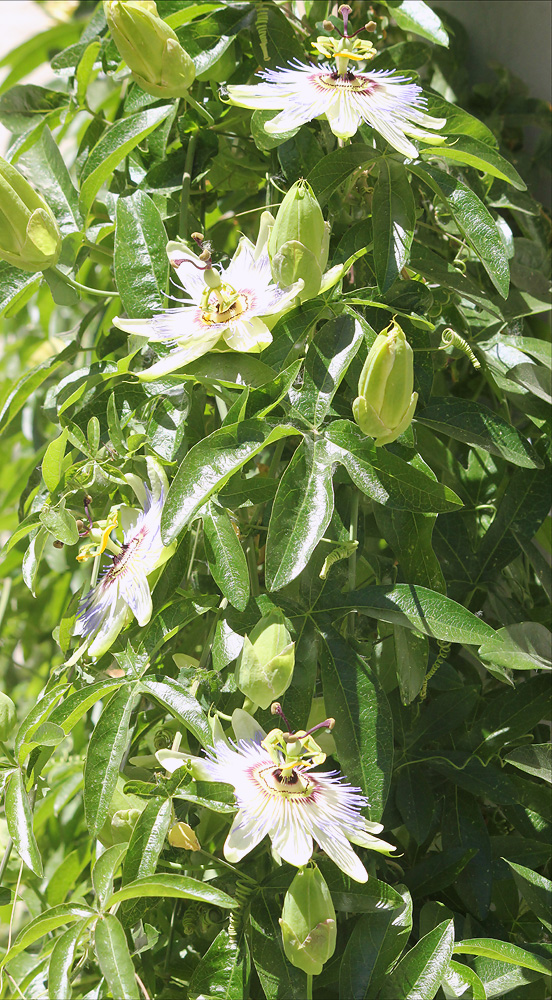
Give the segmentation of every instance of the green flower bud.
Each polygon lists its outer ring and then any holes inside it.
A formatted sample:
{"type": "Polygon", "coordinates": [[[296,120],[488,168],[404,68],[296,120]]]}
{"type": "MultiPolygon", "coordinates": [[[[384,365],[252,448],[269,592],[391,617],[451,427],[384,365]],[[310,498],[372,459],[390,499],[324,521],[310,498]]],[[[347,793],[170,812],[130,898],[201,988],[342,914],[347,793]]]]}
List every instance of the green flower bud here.
{"type": "Polygon", "coordinates": [[[376,447],[392,442],[403,433],[412,421],[418,396],[413,390],[413,353],[400,326],[394,320],[388,328],[377,336],[369,352],[359,380],[359,395],[353,404],[353,417],[366,436],[374,437],[376,447]]]}
{"type": "Polygon", "coordinates": [[[4,741],[8,739],[16,724],[17,720],[17,716],[14,703],[10,697],[4,693],[0,691],[0,741],[4,741]]]}
{"type": "Polygon", "coordinates": [[[158,16],[156,5],[152,0],[104,0],[104,9],[110,31],[121,56],[131,70],[133,79],[146,92],[157,97],[184,97],[195,78],[194,62],[181,46],[173,29],[158,16]]]}
{"type": "Polygon", "coordinates": [[[295,646],[281,616],[274,613],[265,617],[254,627],[249,638],[245,637],[244,645],[236,666],[236,682],[239,690],[255,704],[265,709],[285,692],[291,683],[295,660],[295,646]]]}
{"type": "Polygon", "coordinates": [[[124,793],[125,779],[119,775],[108,811],[107,819],[98,834],[98,838],[106,848],[116,843],[121,843],[129,840],[133,829],[141,813],[145,807],[146,802],[133,794],[124,793]]]}
{"type": "Polygon", "coordinates": [[[268,251],[274,280],[284,287],[301,278],[304,282],[304,287],[299,296],[302,302],[318,293],[322,280],[322,274],[328,261],[330,226],[324,220],[320,206],[309,184],[301,178],[289,190],[279,208],[268,242],[268,251]]]}
{"type": "Polygon", "coordinates": [[[324,963],[334,954],[336,942],[336,916],[328,887],[318,868],[315,866],[299,871],[293,880],[286,894],[280,921],[285,955],[292,965],[311,975],[319,975],[322,971],[324,963]]]}
{"type": "Polygon", "coordinates": [[[141,809],[132,808],[131,809],[119,810],[114,814],[111,820],[111,831],[114,844],[121,843],[129,841],[133,830],[136,823],[141,814],[141,809]]]}
{"type": "Polygon", "coordinates": [[[44,270],[56,264],[61,250],[61,235],[55,218],[47,204],[18,171],[15,167],[0,157],[0,258],[25,271],[36,272],[44,270]]]}

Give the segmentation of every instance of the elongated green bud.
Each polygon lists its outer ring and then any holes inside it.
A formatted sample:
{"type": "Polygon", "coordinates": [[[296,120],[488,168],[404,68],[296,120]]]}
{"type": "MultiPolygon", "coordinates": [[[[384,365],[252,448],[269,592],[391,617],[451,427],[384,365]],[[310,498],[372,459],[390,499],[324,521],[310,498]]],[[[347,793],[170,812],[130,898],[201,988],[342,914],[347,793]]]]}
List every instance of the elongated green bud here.
{"type": "Polygon", "coordinates": [[[236,682],[239,690],[255,704],[265,709],[285,692],[291,682],[295,660],[295,646],[281,616],[275,613],[262,619],[254,628],[249,637],[245,637],[244,645],[236,666],[236,682]]]}
{"type": "Polygon", "coordinates": [[[61,250],[61,235],[55,218],[46,202],[31,186],[13,165],[0,157],[0,258],[25,271],[36,272],[44,270],[56,264],[61,250]]]}
{"type": "Polygon", "coordinates": [[[152,0],[104,0],[104,8],[109,28],[120,54],[132,72],[133,79],[146,92],[157,97],[184,97],[195,78],[195,69],[193,61],[180,44],[177,36],[170,26],[158,16],[156,5],[152,0]]]}
{"type": "Polygon", "coordinates": [[[0,691],[0,741],[3,742],[9,738],[17,722],[17,716],[14,703],[10,697],[4,693],[0,691]]]}
{"type": "Polygon", "coordinates": [[[376,447],[392,442],[407,429],[413,418],[418,396],[413,390],[413,353],[400,326],[394,320],[388,328],[377,336],[369,352],[359,380],[359,395],[353,404],[353,417],[365,435],[375,438],[376,447]]]}
{"type": "Polygon", "coordinates": [[[324,963],[334,954],[336,942],[336,916],[329,889],[318,868],[309,866],[295,876],[286,894],[280,921],[285,955],[292,964],[309,975],[319,975],[322,971],[324,963]]]}
{"type": "Polygon", "coordinates": [[[281,203],[269,236],[268,251],[274,280],[284,287],[302,278],[305,284],[299,296],[302,301],[312,297],[317,294],[321,284],[322,275],[328,259],[330,227],[324,220],[320,206],[311,187],[305,180],[301,179],[292,186],[281,203]]]}

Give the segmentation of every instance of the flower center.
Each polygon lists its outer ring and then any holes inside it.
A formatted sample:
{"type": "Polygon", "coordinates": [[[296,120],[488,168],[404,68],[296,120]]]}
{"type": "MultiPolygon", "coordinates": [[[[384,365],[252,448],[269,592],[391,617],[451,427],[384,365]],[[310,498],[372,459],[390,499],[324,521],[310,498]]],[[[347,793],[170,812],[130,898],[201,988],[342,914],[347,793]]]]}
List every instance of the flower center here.
{"type": "Polygon", "coordinates": [[[337,72],[331,74],[315,77],[315,84],[325,90],[343,90],[371,95],[377,88],[377,83],[362,75],[355,76],[351,71],[347,71],[341,75],[337,72]]]}
{"type": "Polygon", "coordinates": [[[207,308],[202,312],[201,316],[202,322],[209,325],[214,323],[219,324],[230,322],[236,319],[246,311],[249,305],[247,297],[243,294],[238,294],[234,293],[235,297],[231,295],[227,297],[219,293],[221,298],[217,295],[218,289],[215,291],[216,299],[215,303],[209,302],[207,308]]]}
{"type": "Polygon", "coordinates": [[[112,565],[106,576],[112,579],[124,570],[136,551],[140,546],[147,533],[147,530],[144,526],[134,537],[130,539],[128,543],[123,544],[121,550],[113,559],[112,565]]]}
{"type": "Polygon", "coordinates": [[[290,774],[284,774],[281,768],[272,765],[257,769],[257,778],[266,791],[274,795],[285,795],[289,797],[299,797],[304,798],[311,795],[315,782],[306,774],[293,769],[290,774]]]}

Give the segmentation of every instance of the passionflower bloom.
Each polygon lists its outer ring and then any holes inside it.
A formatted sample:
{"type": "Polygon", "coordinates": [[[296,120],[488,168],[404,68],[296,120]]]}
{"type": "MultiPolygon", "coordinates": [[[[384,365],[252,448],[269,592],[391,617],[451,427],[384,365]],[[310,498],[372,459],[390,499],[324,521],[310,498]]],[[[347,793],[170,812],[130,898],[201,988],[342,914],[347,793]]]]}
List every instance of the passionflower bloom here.
{"type": "Polygon", "coordinates": [[[156,462],[148,460],[151,490],[134,476],[128,478],[142,504],[142,511],[121,505],[113,509],[107,519],[92,526],[89,534],[97,544],[89,544],[78,554],[79,561],[101,557],[105,551],[112,553],[111,564],[105,568],[97,584],[91,588],[82,600],[75,627],[75,634],[83,636],[85,641],[78,652],[86,648],[91,656],[101,656],[111,645],[123,627],[134,615],[140,626],[147,624],[152,614],[152,599],[147,576],[168,558],[171,550],[162,545],[160,527],[162,509],[167,488],[167,479],[156,462]],[[112,533],[120,525],[123,532],[123,542],[116,541],[112,533]]]}
{"type": "Polygon", "coordinates": [[[213,265],[209,249],[205,248],[201,234],[194,234],[193,238],[201,249],[199,256],[181,242],[169,242],[167,246],[168,257],[191,301],[157,314],[151,319],[125,319],[117,317],[112,322],[125,332],[147,337],[148,341],[161,343],[170,347],[170,352],[139,375],[142,379],[150,380],[174,371],[212,350],[231,350],[257,354],[272,342],[272,335],[263,317],[274,316],[290,306],[303,287],[302,279],[284,289],[273,283],[266,243],[254,245],[245,237],[241,239],[227,269],[213,265]]]}
{"type": "Polygon", "coordinates": [[[263,71],[259,74],[264,81],[256,85],[232,85],[227,88],[230,102],[238,106],[266,111],[284,109],[263,126],[269,134],[289,132],[320,116],[326,117],[334,134],[342,139],[354,136],[361,123],[368,124],[385,138],[393,148],[408,158],[416,158],[419,152],[407,136],[435,144],[443,139],[426,129],[441,129],[447,120],[434,118],[423,112],[424,102],[421,88],[406,77],[393,75],[391,70],[353,72],[349,67],[349,62],[363,64],[377,54],[373,44],[348,35],[349,6],[343,5],[340,9],[344,24],[344,34],[337,39],[321,36],[313,46],[319,53],[331,59],[332,63],[316,64],[293,60],[287,67],[263,71]]]}
{"type": "Polygon", "coordinates": [[[351,848],[351,843],[387,854],[396,848],[374,836],[382,831],[383,825],[367,821],[361,814],[361,809],[369,804],[359,789],[351,787],[338,772],[316,772],[311,770],[327,758],[311,735],[315,729],[332,727],[334,720],[327,720],[309,732],[286,733],[276,728],[267,735],[248,713],[237,709],[232,718],[236,741],[227,741],[219,727],[215,731],[213,748],[206,752],[208,759],[194,758],[174,750],[159,750],[156,755],[163,767],[171,772],[188,763],[196,778],[233,785],[238,810],[224,845],[224,856],[232,863],[238,862],[266,837],[270,838],[273,850],[285,861],[298,867],[306,865],[312,856],[314,840],[340,868],[358,882],[366,882],[368,877],[365,867],[351,848]]]}

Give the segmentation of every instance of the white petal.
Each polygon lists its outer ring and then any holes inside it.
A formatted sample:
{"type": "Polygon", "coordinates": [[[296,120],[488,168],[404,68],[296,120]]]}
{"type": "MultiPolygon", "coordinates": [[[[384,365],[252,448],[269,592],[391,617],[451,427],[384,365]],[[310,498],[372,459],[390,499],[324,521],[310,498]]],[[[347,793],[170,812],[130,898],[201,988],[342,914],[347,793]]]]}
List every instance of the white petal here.
{"type": "Polygon", "coordinates": [[[99,657],[108,650],[122,629],[130,618],[130,612],[124,600],[118,599],[115,603],[110,612],[104,619],[88,649],[89,655],[93,657],[99,657]]]}
{"type": "Polygon", "coordinates": [[[257,85],[228,85],[227,90],[232,104],[246,108],[266,110],[277,110],[285,103],[286,97],[281,91],[268,84],[261,83],[257,85]]]}
{"type": "Polygon", "coordinates": [[[364,883],[368,880],[368,875],[364,866],[356,854],[350,847],[347,841],[335,830],[331,836],[317,830],[315,833],[315,838],[319,845],[334,862],[338,867],[356,881],[364,883]]]}
{"type": "Polygon", "coordinates": [[[142,381],[149,381],[178,370],[188,364],[207,353],[213,348],[220,338],[218,331],[208,339],[204,338],[201,343],[193,348],[181,348],[173,351],[165,357],[152,365],[151,367],[141,372],[136,373],[142,381]]]}
{"type": "Polygon", "coordinates": [[[242,709],[235,709],[232,715],[232,725],[235,736],[237,740],[249,740],[256,743],[260,743],[265,737],[266,733],[254,718],[247,712],[242,709]]]}
{"type": "Polygon", "coordinates": [[[355,106],[350,93],[344,92],[338,94],[338,99],[333,101],[330,106],[326,109],[326,115],[332,131],[337,137],[342,139],[349,138],[356,134],[359,125],[361,121],[361,116],[355,106]]]}
{"type": "Polygon", "coordinates": [[[331,288],[340,280],[344,273],[344,268],[342,264],[338,264],[333,267],[323,274],[320,287],[318,294],[321,294],[331,288]]]}
{"type": "Polygon", "coordinates": [[[229,347],[237,351],[259,353],[272,342],[272,336],[265,323],[257,316],[243,321],[238,320],[231,323],[223,334],[223,338],[229,347]]]}
{"type": "Polygon", "coordinates": [[[235,817],[224,845],[223,854],[230,863],[235,863],[239,861],[252,850],[265,836],[265,832],[261,824],[257,823],[254,817],[248,817],[244,811],[240,810],[235,817]]]}
{"type": "Polygon", "coordinates": [[[152,600],[149,586],[145,574],[141,572],[139,566],[135,572],[130,565],[128,569],[122,576],[120,587],[120,591],[121,595],[133,612],[140,626],[143,626],[148,623],[151,617],[152,609],[152,600]]]}
{"type": "Polygon", "coordinates": [[[279,826],[270,833],[273,848],[285,861],[298,867],[306,865],[312,856],[313,846],[313,841],[312,837],[303,824],[303,817],[298,812],[297,803],[285,803],[289,808],[285,811],[279,826]]]}
{"type": "Polygon", "coordinates": [[[112,325],[125,332],[136,335],[146,337],[149,339],[154,335],[153,319],[133,319],[122,317],[115,317],[112,321],[112,325]]]}

